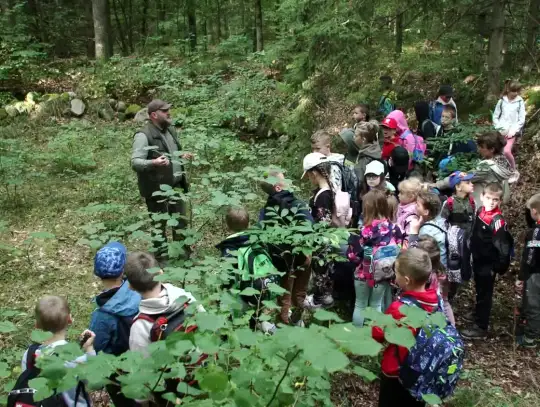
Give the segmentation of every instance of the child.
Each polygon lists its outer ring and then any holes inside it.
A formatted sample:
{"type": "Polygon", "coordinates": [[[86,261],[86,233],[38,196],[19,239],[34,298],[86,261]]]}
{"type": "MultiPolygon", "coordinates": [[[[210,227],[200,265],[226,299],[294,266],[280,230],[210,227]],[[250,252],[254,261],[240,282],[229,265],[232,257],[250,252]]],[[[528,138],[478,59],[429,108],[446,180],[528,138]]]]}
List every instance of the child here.
{"type": "MultiPolygon", "coordinates": [[[[310,267],[310,258],[300,253],[292,255],[293,247],[289,245],[279,245],[269,249],[273,265],[281,272],[286,273],[280,285],[289,291],[281,297],[281,309],[280,318],[283,323],[300,325],[303,323],[301,319],[311,272],[310,267]],[[289,311],[292,303],[296,308],[289,318],[289,311]]],[[[293,193],[286,189],[285,178],[282,172],[275,170],[266,174],[265,181],[261,182],[261,189],[269,196],[265,206],[261,211],[260,221],[267,221],[274,218],[269,218],[267,213],[270,208],[278,207],[278,214],[284,209],[290,210],[296,207],[296,213],[290,212],[287,219],[279,218],[278,223],[282,226],[288,225],[295,226],[299,223],[306,222],[313,223],[314,221],[308,206],[303,202],[297,199],[293,193]]]]}
{"type": "MultiPolygon", "coordinates": [[[[129,340],[131,324],[138,312],[141,299],[140,295],[129,288],[129,284],[124,281],[124,268],[127,252],[125,246],[118,242],[110,242],[97,252],[94,259],[94,273],[101,281],[104,291],[95,297],[97,307],[92,314],[89,329],[95,333],[94,347],[97,352],[102,352],[118,356],[129,350],[129,340]]],[[[108,384],[106,388],[115,405],[130,406],[136,406],[135,401],[127,399],[120,391],[120,387],[115,384],[108,384]]]]}
{"type": "MultiPolygon", "coordinates": [[[[426,289],[426,284],[429,280],[433,268],[428,254],[423,250],[416,248],[410,248],[399,255],[395,263],[396,282],[403,291],[401,297],[407,297],[413,299],[427,312],[434,312],[438,307],[438,298],[437,293],[433,288],[426,289]]],[[[389,344],[384,351],[381,366],[382,372],[378,407],[417,407],[425,406],[424,402],[416,400],[402,384],[399,379],[400,366],[404,364],[408,355],[408,349],[399,345],[389,344]]],[[[398,299],[392,303],[385,313],[398,320],[406,316],[399,311],[404,304],[398,299]]],[[[381,327],[372,327],[373,338],[381,343],[385,342],[385,333],[381,327]]],[[[417,329],[409,328],[415,336],[417,329]]]]}
{"type": "Polygon", "coordinates": [[[526,322],[523,336],[517,338],[518,344],[526,348],[535,348],[540,337],[540,243],[540,194],[534,194],[527,202],[526,206],[532,219],[536,222],[528,231],[525,238],[524,250],[522,255],[520,271],[518,276],[519,280],[524,282],[522,312],[524,315],[526,322]]]}
{"type": "Polygon", "coordinates": [[[364,181],[362,186],[361,195],[365,195],[369,191],[373,189],[378,189],[390,195],[395,195],[395,188],[391,183],[386,181],[385,174],[385,167],[383,163],[378,160],[374,160],[367,165],[365,170],[364,177],[364,181]]]}
{"type": "Polygon", "coordinates": [[[417,214],[420,216],[422,224],[419,230],[419,234],[424,234],[429,235],[435,238],[439,246],[441,261],[443,267],[447,268],[447,225],[446,220],[439,215],[441,207],[441,202],[439,196],[433,192],[422,191],[418,194],[417,201],[417,214]]]}
{"type": "Polygon", "coordinates": [[[430,120],[430,106],[428,102],[424,101],[419,101],[415,103],[415,113],[418,125],[417,134],[421,136],[426,139],[434,138],[440,136],[442,132],[441,129],[442,129],[440,125],[436,124],[430,120]]]}
{"type": "Polygon", "coordinates": [[[383,127],[384,138],[381,156],[383,160],[387,161],[390,159],[393,149],[397,146],[399,146],[398,123],[394,118],[386,117],[381,123],[382,129],[383,127]]]}
{"type": "Polygon", "coordinates": [[[362,184],[364,179],[365,171],[367,165],[374,160],[381,160],[381,149],[378,140],[379,125],[375,122],[362,122],[364,123],[359,123],[355,130],[355,136],[354,140],[359,149],[358,154],[354,168],[359,184],[362,184]]]}
{"type": "Polygon", "coordinates": [[[517,138],[520,136],[525,124],[526,110],[525,102],[520,95],[522,87],[518,81],[512,80],[506,80],[502,97],[498,102],[493,113],[492,117],[494,128],[500,132],[505,137],[507,141],[506,145],[504,149],[504,154],[510,163],[512,170],[516,169],[515,159],[512,153],[512,149],[517,138]]]}
{"type": "MultiPolygon", "coordinates": [[[[503,149],[506,143],[506,141],[502,135],[495,131],[480,134],[477,138],[478,152],[483,159],[477,164],[476,168],[473,172],[474,176],[471,180],[474,186],[473,194],[476,206],[481,206],[481,196],[483,189],[486,184],[496,182],[502,185],[503,189],[503,202],[507,202],[510,196],[510,192],[508,183],[510,179],[517,179],[516,174],[512,169],[507,159],[503,154],[503,149]]],[[[449,188],[449,177],[439,181],[432,186],[440,190],[449,188]]]]}
{"type": "Polygon", "coordinates": [[[138,312],[141,298],[139,294],[129,289],[129,284],[124,282],[124,268],[127,252],[126,248],[120,242],[111,242],[103,247],[96,253],[94,261],[94,274],[100,279],[105,290],[95,298],[97,307],[92,314],[89,329],[96,333],[94,344],[97,353],[101,351],[117,356],[129,350],[129,333],[132,321],[138,312]]]}
{"type": "MultiPolygon", "coordinates": [[[[161,274],[162,270],[156,271],[153,270],[159,269],[159,264],[151,254],[143,252],[133,252],[128,254],[124,269],[130,288],[140,294],[142,298],[139,308],[139,313],[155,318],[160,316],[169,315],[179,310],[184,307],[184,302],[193,303],[197,301],[191,293],[184,290],[171,284],[163,284],[154,280],[154,276],[161,274]]],[[[134,321],[131,327],[129,342],[131,351],[141,351],[146,357],[148,354],[148,346],[152,343],[150,335],[153,322],[146,319],[140,318],[134,321]]],[[[200,312],[204,312],[204,308],[199,304],[196,309],[200,312]]]]}
{"type": "Polygon", "coordinates": [[[454,171],[449,178],[449,186],[454,191],[453,195],[444,202],[441,211],[441,216],[448,221],[449,225],[453,226],[457,226],[465,231],[469,236],[470,234],[473,222],[475,216],[476,208],[472,194],[474,186],[471,181],[475,175],[459,171],[454,171]]]}
{"type": "Polygon", "coordinates": [[[455,118],[457,123],[457,107],[453,99],[453,90],[452,86],[448,85],[441,85],[438,92],[436,100],[431,103],[430,108],[430,118],[435,124],[442,125],[442,114],[444,106],[450,105],[453,106],[456,113],[455,118]]]}
{"type": "Polygon", "coordinates": [[[395,98],[395,94],[392,89],[393,81],[391,77],[387,75],[384,75],[379,78],[380,82],[381,89],[383,93],[379,100],[377,113],[383,117],[386,117],[391,111],[395,110],[395,104],[392,102],[395,98]]]}
{"type": "Polygon", "coordinates": [[[353,129],[355,130],[358,125],[363,122],[367,122],[370,121],[369,108],[366,104],[359,104],[354,107],[353,112],[353,118],[354,122],[353,129]]]}
{"type": "Polygon", "coordinates": [[[413,134],[409,128],[406,116],[401,110],[394,110],[384,119],[394,119],[397,125],[396,133],[398,144],[405,148],[409,153],[410,158],[409,161],[409,169],[412,170],[414,166],[414,163],[420,161],[423,157],[417,157],[421,152],[424,153],[426,147],[423,138],[417,135],[413,134]]]}
{"type": "MultiPolygon", "coordinates": [[[[35,354],[28,354],[32,347],[24,353],[21,365],[22,371],[26,370],[29,364],[35,365],[35,359],[40,357],[40,355],[53,355],[55,347],[67,344],[66,337],[68,327],[72,322],[70,309],[66,299],[56,296],[46,296],[38,300],[35,308],[36,328],[52,333],[52,337],[44,342],[35,352],[35,354]],[[27,361],[34,361],[33,364],[27,361]]],[[[96,352],[93,346],[95,335],[91,330],[85,330],[81,335],[81,339],[88,335],[88,339],[82,344],[82,348],[85,354],[71,362],[66,363],[65,366],[69,368],[75,368],[77,363],[85,363],[88,356],[95,356],[96,352]]],[[[74,400],[77,394],[77,387],[74,387],[62,393],[62,398],[66,406],[87,406],[91,405],[85,394],[79,394],[78,400],[74,400]]]]}
{"type": "Polygon", "coordinates": [[[398,187],[399,191],[399,203],[397,217],[397,224],[398,224],[406,237],[410,234],[410,229],[411,221],[418,218],[416,200],[417,202],[417,197],[423,187],[419,180],[412,178],[414,179],[407,179],[400,182],[398,187]]]}
{"type": "MultiPolygon", "coordinates": [[[[332,214],[334,206],[334,193],[330,179],[330,164],[324,155],[317,153],[310,153],[303,159],[303,167],[304,171],[302,178],[306,176],[315,188],[312,193],[309,205],[311,209],[311,213],[315,223],[323,222],[330,225],[332,221],[332,214]]],[[[329,264],[325,264],[321,265],[317,262],[313,263],[314,279],[314,294],[307,297],[304,303],[304,307],[310,309],[315,309],[325,306],[331,306],[333,302],[332,292],[333,288],[333,284],[331,276],[332,268],[329,264]]]]}
{"type": "Polygon", "coordinates": [[[364,311],[368,306],[381,312],[384,299],[390,289],[389,283],[393,276],[391,272],[382,278],[376,274],[372,265],[372,257],[382,246],[395,246],[397,256],[402,242],[401,229],[388,220],[388,207],[386,194],[381,191],[375,189],[366,194],[364,198],[364,225],[356,239],[351,239],[348,255],[349,260],[357,264],[354,283],[356,296],[353,318],[353,324],[362,328],[364,321],[364,311]]]}
{"type": "Polygon", "coordinates": [[[409,163],[409,153],[404,147],[400,146],[396,146],[392,149],[390,158],[388,161],[389,177],[390,183],[397,189],[400,182],[406,179],[408,173],[409,163]]]}
{"type": "Polygon", "coordinates": [[[476,216],[472,230],[471,242],[472,262],[476,293],[476,304],[474,313],[468,315],[466,319],[474,319],[475,324],[468,329],[463,330],[463,336],[470,339],[484,339],[487,335],[495,280],[497,274],[503,274],[509,269],[512,239],[507,229],[506,223],[499,207],[503,194],[503,189],[498,183],[490,183],[485,187],[481,196],[482,206],[476,216]]]}

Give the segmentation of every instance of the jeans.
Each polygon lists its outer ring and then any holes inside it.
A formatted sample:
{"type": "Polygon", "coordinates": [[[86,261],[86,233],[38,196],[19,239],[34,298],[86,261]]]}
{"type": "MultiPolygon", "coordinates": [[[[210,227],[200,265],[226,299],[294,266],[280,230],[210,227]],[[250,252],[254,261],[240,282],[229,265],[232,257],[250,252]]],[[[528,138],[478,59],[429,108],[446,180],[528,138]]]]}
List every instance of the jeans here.
{"type": "Polygon", "coordinates": [[[524,329],[525,336],[529,339],[540,339],[540,274],[534,273],[524,282],[523,307],[523,311],[526,322],[524,329]]]}
{"type": "Polygon", "coordinates": [[[377,284],[373,287],[370,287],[365,281],[359,280],[355,280],[354,283],[356,299],[355,300],[355,305],[353,315],[353,324],[356,326],[362,327],[364,323],[364,317],[363,312],[368,306],[382,313],[382,307],[386,292],[390,290],[389,282],[382,282],[377,284]]]}

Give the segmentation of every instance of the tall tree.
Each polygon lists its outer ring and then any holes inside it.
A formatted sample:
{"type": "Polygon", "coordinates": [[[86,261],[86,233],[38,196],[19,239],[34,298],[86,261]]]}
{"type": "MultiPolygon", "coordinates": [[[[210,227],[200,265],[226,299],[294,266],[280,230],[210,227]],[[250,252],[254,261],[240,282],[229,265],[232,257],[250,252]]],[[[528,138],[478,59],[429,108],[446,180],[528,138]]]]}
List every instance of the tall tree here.
{"type": "Polygon", "coordinates": [[[262,51],[264,47],[263,38],[263,23],[262,0],[255,0],[254,6],[255,16],[255,51],[262,51]]]}
{"type": "Polygon", "coordinates": [[[527,51],[535,63],[537,58],[537,46],[536,44],[538,36],[540,33],[539,29],[540,25],[540,0],[530,0],[528,13],[527,14],[528,19],[527,30],[527,39],[526,43],[527,51]]]}
{"type": "Polygon", "coordinates": [[[488,72],[487,76],[488,92],[486,101],[492,102],[494,100],[498,99],[500,94],[500,79],[503,62],[505,15],[505,6],[506,0],[493,0],[491,18],[491,31],[489,41],[487,61],[488,72]]]}
{"type": "Polygon", "coordinates": [[[108,15],[107,11],[108,7],[108,0],[92,0],[92,11],[94,27],[95,51],[95,55],[97,59],[107,59],[111,56],[109,53],[109,33],[107,29],[109,24],[107,23],[108,15]]]}
{"type": "Polygon", "coordinates": [[[186,0],[186,10],[188,26],[188,30],[189,42],[191,51],[195,51],[197,44],[197,36],[196,17],[196,13],[195,0],[186,0]]]}
{"type": "Polygon", "coordinates": [[[395,52],[396,56],[400,56],[402,52],[403,46],[403,39],[404,21],[403,23],[404,12],[398,10],[398,12],[396,16],[395,27],[395,52]]]}

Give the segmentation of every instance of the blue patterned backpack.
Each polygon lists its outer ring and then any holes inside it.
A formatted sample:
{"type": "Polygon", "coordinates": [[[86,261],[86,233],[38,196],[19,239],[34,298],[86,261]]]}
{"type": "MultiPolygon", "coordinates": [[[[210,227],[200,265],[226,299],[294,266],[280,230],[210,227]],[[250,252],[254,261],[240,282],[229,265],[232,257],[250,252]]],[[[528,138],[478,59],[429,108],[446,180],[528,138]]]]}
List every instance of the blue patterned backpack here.
{"type": "MultiPolygon", "coordinates": [[[[447,321],[446,326],[430,326],[418,328],[416,336],[416,344],[410,348],[407,359],[400,368],[400,381],[410,394],[418,400],[422,400],[424,395],[433,394],[443,399],[453,394],[463,368],[463,364],[465,353],[464,343],[456,328],[447,321]]],[[[421,307],[420,303],[414,298],[405,296],[400,298],[400,302],[409,306],[421,307]]],[[[442,298],[440,296],[437,312],[443,312],[442,298]]]]}

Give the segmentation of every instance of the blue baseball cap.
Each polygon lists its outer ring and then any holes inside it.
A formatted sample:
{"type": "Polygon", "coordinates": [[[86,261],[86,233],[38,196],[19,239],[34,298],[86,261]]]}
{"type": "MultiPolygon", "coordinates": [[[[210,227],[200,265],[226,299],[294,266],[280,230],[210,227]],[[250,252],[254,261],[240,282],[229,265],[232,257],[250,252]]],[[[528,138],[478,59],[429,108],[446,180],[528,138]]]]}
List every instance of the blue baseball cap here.
{"type": "Polygon", "coordinates": [[[96,254],[94,260],[94,274],[101,279],[107,279],[118,278],[123,272],[127,254],[127,250],[125,246],[118,242],[111,242],[100,249],[96,254]]]}
{"type": "Polygon", "coordinates": [[[468,173],[459,171],[455,171],[450,175],[449,180],[449,184],[451,188],[455,188],[456,185],[463,181],[467,181],[471,180],[474,176],[474,174],[470,173],[469,175],[468,173]]]}

